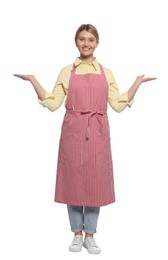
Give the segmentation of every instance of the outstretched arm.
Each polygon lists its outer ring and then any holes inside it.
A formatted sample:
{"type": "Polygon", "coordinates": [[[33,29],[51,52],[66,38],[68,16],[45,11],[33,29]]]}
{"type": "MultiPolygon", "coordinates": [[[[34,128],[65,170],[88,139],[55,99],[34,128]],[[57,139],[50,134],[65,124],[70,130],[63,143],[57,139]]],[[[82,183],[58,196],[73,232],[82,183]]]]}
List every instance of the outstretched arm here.
{"type": "Polygon", "coordinates": [[[36,79],[34,75],[28,75],[30,74],[26,75],[18,74],[12,74],[15,76],[24,80],[30,81],[30,82],[34,88],[35,92],[36,90],[37,95],[40,100],[44,100],[45,98],[45,94],[46,92],[40,84],[36,79]]]}
{"type": "Polygon", "coordinates": [[[138,89],[142,83],[147,82],[152,80],[156,80],[158,78],[152,77],[145,77],[145,75],[141,75],[139,76],[138,76],[133,84],[128,91],[128,102],[132,102],[131,101],[134,97],[138,89]]]}

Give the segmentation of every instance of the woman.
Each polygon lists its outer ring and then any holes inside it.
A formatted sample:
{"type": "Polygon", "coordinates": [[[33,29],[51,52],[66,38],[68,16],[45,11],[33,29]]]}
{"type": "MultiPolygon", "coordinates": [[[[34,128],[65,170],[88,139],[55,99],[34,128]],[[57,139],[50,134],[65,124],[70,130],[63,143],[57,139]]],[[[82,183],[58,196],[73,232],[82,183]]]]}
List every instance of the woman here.
{"type": "Polygon", "coordinates": [[[132,101],[136,92],[142,83],[156,79],[153,77],[138,76],[133,84],[126,93],[120,95],[118,88],[113,75],[111,71],[100,64],[98,62],[94,56],[94,52],[99,43],[99,37],[97,29],[92,24],[83,24],[77,29],[75,37],[75,43],[79,51],[80,55],[73,64],[67,66],[62,69],[58,77],[52,93],[46,92],[33,75],[26,75],[14,74],[14,76],[30,81],[36,92],[40,103],[52,111],[57,110],[64,100],[65,96],[67,96],[65,104],[66,110],[62,126],[58,158],[55,197],[56,202],[67,204],[71,230],[75,234],[69,249],[72,252],[80,252],[83,246],[92,254],[99,254],[101,251],[94,239],[94,233],[96,233],[98,217],[99,217],[100,207],[114,202],[115,198],[113,174],[113,168],[110,141],[110,132],[107,113],[107,106],[108,102],[115,111],[120,112],[124,110],[132,101]],[[86,235],[83,241],[83,231],[86,235]]]}

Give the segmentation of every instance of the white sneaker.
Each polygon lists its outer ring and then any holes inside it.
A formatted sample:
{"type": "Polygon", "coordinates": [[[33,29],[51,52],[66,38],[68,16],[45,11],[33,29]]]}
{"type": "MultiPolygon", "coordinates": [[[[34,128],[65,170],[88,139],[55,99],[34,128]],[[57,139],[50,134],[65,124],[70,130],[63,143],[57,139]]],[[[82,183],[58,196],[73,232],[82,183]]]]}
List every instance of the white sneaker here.
{"type": "Polygon", "coordinates": [[[80,252],[82,250],[83,240],[83,236],[79,235],[78,235],[74,236],[74,237],[69,247],[69,251],[74,252],[80,252]]]}
{"type": "Polygon", "coordinates": [[[96,243],[93,237],[88,237],[86,238],[85,239],[83,245],[88,251],[90,254],[100,254],[101,250],[96,243]]]}

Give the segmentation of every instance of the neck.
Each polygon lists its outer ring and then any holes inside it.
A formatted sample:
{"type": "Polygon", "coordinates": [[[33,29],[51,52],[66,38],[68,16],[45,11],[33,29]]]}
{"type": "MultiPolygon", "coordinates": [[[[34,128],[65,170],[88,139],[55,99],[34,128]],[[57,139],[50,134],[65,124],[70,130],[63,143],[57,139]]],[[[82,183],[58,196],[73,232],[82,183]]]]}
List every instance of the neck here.
{"type": "Polygon", "coordinates": [[[90,63],[94,61],[96,59],[92,56],[90,57],[86,57],[80,56],[80,58],[83,62],[88,63],[90,63]]]}

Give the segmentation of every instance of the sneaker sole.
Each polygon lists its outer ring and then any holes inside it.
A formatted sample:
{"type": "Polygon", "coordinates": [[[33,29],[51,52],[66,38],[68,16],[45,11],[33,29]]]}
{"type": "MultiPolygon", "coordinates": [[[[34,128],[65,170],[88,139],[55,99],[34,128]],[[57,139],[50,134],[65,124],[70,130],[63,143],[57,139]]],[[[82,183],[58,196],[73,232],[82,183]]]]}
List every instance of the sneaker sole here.
{"type": "Polygon", "coordinates": [[[82,248],[78,249],[70,249],[69,247],[69,251],[71,252],[75,252],[75,253],[83,251],[82,250],[82,248]]]}
{"type": "Polygon", "coordinates": [[[83,246],[86,250],[87,248],[88,253],[93,254],[100,254],[102,252],[100,251],[94,252],[89,250],[85,244],[83,244],[83,246]]]}

